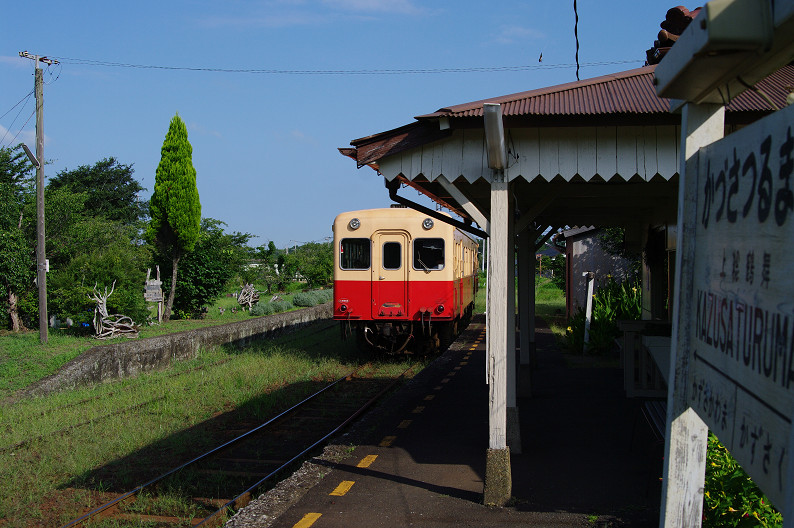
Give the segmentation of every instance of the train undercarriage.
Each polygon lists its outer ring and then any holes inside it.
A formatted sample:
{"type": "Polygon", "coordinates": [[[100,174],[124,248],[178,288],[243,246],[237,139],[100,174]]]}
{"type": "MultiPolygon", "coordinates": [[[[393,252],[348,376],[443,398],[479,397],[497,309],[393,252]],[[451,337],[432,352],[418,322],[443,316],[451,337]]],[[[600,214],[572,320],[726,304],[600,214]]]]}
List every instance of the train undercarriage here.
{"type": "Polygon", "coordinates": [[[418,321],[396,320],[366,321],[341,321],[341,327],[343,339],[354,337],[357,344],[363,351],[388,355],[411,354],[429,354],[445,350],[468,324],[474,308],[470,306],[464,312],[464,316],[450,320],[433,320],[429,314],[418,321]]]}

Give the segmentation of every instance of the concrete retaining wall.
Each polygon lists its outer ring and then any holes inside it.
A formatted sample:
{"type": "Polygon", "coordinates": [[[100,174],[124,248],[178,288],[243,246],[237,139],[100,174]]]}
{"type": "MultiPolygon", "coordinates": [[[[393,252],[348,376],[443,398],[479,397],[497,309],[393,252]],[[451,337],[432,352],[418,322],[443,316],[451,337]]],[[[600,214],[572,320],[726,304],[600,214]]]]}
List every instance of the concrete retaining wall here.
{"type": "Polygon", "coordinates": [[[64,365],[58,372],[35,383],[22,392],[21,397],[42,395],[83,384],[96,383],[112,379],[132,376],[169,365],[172,361],[196,357],[199,348],[229,344],[240,346],[289,330],[293,330],[316,320],[332,318],[332,303],[327,303],[319,306],[231,323],[144,339],[125,340],[95,347],[64,365]]]}

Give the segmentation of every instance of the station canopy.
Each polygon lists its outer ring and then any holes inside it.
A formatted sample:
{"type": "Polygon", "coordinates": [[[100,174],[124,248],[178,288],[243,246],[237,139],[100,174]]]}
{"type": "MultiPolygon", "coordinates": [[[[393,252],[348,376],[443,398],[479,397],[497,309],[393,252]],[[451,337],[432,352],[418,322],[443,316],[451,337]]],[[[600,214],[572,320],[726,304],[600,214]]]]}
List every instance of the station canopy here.
{"type": "MultiPolygon", "coordinates": [[[[353,140],[350,147],[339,149],[341,153],[354,159],[358,167],[371,166],[389,182],[397,182],[415,188],[468,221],[480,222],[471,213],[473,207],[489,219],[491,170],[488,166],[483,116],[485,103],[501,104],[508,161],[505,172],[523,219],[518,230],[533,223],[539,226],[590,225],[625,225],[632,222],[674,224],[676,219],[678,170],[680,147],[680,115],[671,111],[671,100],[657,96],[653,83],[655,64],[645,67],[589,79],[446,107],[417,117],[408,125],[353,140]]],[[[784,106],[794,83],[794,66],[790,63],[734,98],[726,98],[726,134],[784,106]]]]}

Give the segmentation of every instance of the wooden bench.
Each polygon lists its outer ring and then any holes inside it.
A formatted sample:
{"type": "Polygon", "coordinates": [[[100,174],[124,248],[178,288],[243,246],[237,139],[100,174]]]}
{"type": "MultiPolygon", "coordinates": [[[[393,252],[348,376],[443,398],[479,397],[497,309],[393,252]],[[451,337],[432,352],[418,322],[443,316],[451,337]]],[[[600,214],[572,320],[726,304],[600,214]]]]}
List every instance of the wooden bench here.
{"type": "Polygon", "coordinates": [[[643,402],[640,410],[645,420],[648,424],[654,437],[657,442],[663,442],[665,438],[667,414],[667,405],[666,401],[658,400],[650,400],[643,402]]]}
{"type": "Polygon", "coordinates": [[[623,333],[619,347],[624,371],[624,389],[628,398],[662,398],[667,396],[667,385],[665,381],[666,373],[664,374],[660,371],[655,360],[642,341],[647,337],[644,333],[650,329],[655,329],[666,324],[655,321],[618,321],[618,327],[623,333]]]}
{"type": "MultiPolygon", "coordinates": [[[[651,487],[660,481],[662,468],[657,465],[663,459],[663,455],[660,455],[659,448],[664,445],[666,429],[667,409],[667,402],[664,400],[653,399],[643,401],[638,409],[638,419],[640,413],[648,425],[653,439],[647,446],[647,455],[650,461],[654,461],[647,467],[648,475],[646,489],[646,497],[651,491],[651,487]]],[[[632,432],[632,449],[634,444],[637,425],[639,420],[635,418],[634,430],[632,432]]]]}

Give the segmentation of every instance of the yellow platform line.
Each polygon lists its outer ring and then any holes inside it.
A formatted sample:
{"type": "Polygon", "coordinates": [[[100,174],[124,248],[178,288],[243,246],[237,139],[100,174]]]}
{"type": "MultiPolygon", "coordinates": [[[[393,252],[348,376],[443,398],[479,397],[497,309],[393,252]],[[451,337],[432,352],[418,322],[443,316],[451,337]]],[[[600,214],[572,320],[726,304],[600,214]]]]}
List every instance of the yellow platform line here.
{"type": "Polygon", "coordinates": [[[351,489],[355,482],[353,481],[342,481],[328,496],[343,496],[351,489]]]}
{"type": "Polygon", "coordinates": [[[431,394],[430,395],[426,395],[424,398],[425,401],[429,401],[434,399],[435,397],[435,395],[431,394]]]}
{"type": "Polygon", "coordinates": [[[380,447],[390,447],[395,439],[396,439],[396,436],[390,435],[392,436],[385,436],[379,444],[380,447]]]}
{"type": "Polygon", "coordinates": [[[423,412],[425,408],[424,406],[418,406],[411,412],[414,414],[418,414],[423,412]]]}
{"type": "Polygon", "coordinates": [[[409,427],[412,422],[412,420],[404,420],[396,427],[400,429],[405,429],[409,427]]]}
{"type": "Polygon", "coordinates": [[[293,526],[293,528],[309,528],[320,518],[322,514],[318,513],[307,513],[304,517],[293,526]]]}
{"type": "Polygon", "coordinates": [[[368,455],[361,460],[357,465],[358,468],[367,468],[376,460],[378,455],[368,455]]]}

